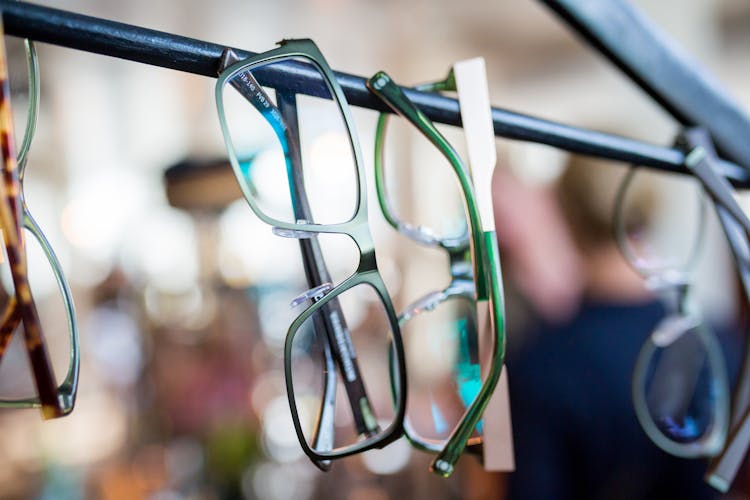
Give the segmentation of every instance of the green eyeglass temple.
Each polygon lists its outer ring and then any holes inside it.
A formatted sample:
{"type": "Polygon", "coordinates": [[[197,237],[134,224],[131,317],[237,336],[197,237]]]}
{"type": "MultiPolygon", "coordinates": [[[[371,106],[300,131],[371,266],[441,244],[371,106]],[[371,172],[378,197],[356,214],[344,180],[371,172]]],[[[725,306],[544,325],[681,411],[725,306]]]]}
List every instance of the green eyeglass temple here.
{"type": "Polygon", "coordinates": [[[470,236],[477,300],[487,300],[491,301],[490,315],[495,334],[489,372],[476,398],[466,411],[461,421],[455,429],[444,447],[432,463],[431,470],[436,473],[445,477],[449,476],[481,418],[482,414],[490,399],[499,379],[504,359],[504,302],[501,285],[497,277],[501,276],[499,254],[494,231],[482,231],[479,212],[468,170],[455,150],[436,128],[432,122],[416,107],[386,73],[379,72],[367,81],[368,88],[396,112],[418,128],[441,152],[448,160],[456,173],[464,196],[466,211],[469,217],[470,236]]]}

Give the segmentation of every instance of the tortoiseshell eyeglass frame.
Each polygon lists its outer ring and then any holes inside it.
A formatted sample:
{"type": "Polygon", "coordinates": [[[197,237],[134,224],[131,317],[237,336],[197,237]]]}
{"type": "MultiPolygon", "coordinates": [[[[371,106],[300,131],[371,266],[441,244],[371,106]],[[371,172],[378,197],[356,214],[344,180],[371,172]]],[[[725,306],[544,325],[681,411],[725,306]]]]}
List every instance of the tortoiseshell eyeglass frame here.
{"type": "Polygon", "coordinates": [[[73,410],[76,396],[80,362],[78,334],[72,295],[59,263],[48,241],[31,215],[25,201],[22,185],[29,149],[36,127],[39,103],[39,69],[33,42],[26,40],[25,45],[28,69],[29,93],[29,104],[24,136],[18,158],[15,154],[14,132],[7,59],[3,31],[0,23],[0,132],[2,136],[3,180],[0,184],[0,225],[10,268],[14,291],[3,306],[0,318],[0,360],[19,324],[23,323],[24,338],[37,390],[37,396],[20,399],[0,399],[0,408],[40,408],[44,419],[56,418],[66,415],[73,410]],[[46,346],[41,324],[29,283],[24,231],[31,233],[43,251],[55,276],[65,306],[71,350],[67,375],[58,387],[46,346]]]}

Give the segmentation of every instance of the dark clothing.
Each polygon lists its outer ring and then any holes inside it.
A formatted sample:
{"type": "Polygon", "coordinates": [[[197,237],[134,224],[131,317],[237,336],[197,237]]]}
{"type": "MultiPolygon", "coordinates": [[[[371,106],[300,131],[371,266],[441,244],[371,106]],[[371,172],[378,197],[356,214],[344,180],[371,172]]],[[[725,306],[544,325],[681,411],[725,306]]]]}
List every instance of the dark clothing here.
{"type": "Polygon", "coordinates": [[[637,355],[644,341],[664,314],[664,308],[656,301],[633,304],[609,304],[586,301],[574,319],[564,325],[539,327],[536,345],[520,351],[516,359],[508,359],[508,365],[517,471],[509,476],[509,500],[570,500],[710,499],[719,496],[702,480],[706,467],[706,460],[687,460],[670,456],[653,445],[640,426],[633,408],[631,394],[631,377],[637,355]]]}

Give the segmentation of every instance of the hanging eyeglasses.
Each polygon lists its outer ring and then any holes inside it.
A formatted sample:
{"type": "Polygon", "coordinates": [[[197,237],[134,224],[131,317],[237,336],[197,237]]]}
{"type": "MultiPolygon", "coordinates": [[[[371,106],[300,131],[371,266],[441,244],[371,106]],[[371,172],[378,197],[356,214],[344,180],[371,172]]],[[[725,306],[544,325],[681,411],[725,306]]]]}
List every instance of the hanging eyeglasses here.
{"type": "Polygon", "coordinates": [[[23,186],[30,145],[35,131],[39,102],[39,88],[38,65],[33,44],[27,40],[25,46],[28,69],[28,108],[24,136],[18,157],[14,153],[14,129],[11,109],[7,59],[2,34],[0,29],[2,80],[2,109],[0,117],[4,139],[3,156],[3,186],[0,203],[0,220],[5,245],[0,277],[3,299],[0,333],[0,407],[11,408],[40,407],[45,418],[59,417],[72,412],[75,402],[80,360],[77,328],[72,295],[59,263],[49,243],[29,211],[24,194],[23,186]],[[23,349],[28,352],[32,374],[29,378],[22,356],[14,355],[23,349]],[[60,380],[55,377],[55,371],[65,373],[65,377],[60,380]],[[26,382],[33,377],[36,390],[26,382]],[[14,345],[13,341],[22,339],[24,345],[14,345]]]}
{"type": "MultiPolygon", "coordinates": [[[[448,160],[417,130],[407,123],[391,122],[389,114],[381,113],[377,122],[375,142],[375,176],[378,199],[384,218],[397,231],[419,245],[444,251],[448,257],[450,281],[443,289],[427,293],[404,308],[399,319],[407,350],[407,365],[409,385],[408,410],[404,425],[407,438],[418,448],[426,451],[439,452],[477,394],[482,383],[480,370],[475,295],[469,237],[459,184],[448,160]],[[394,167],[393,154],[386,163],[386,145],[409,138],[412,148],[433,156],[424,160],[424,166],[414,165],[410,168],[394,167]],[[429,174],[431,183],[417,182],[410,209],[399,202],[402,197],[394,196],[389,186],[398,185],[391,179],[397,171],[418,178],[429,174]],[[429,171],[418,171],[419,167],[426,167],[429,171]]],[[[452,71],[445,80],[414,87],[424,91],[456,91],[452,71]]],[[[467,451],[481,453],[481,421],[467,444],[467,451]]]]}
{"type": "MultiPolygon", "coordinates": [[[[422,112],[413,104],[399,87],[382,71],[368,80],[367,87],[397,113],[406,119],[438,149],[450,165],[458,180],[469,223],[468,239],[459,233],[455,241],[433,238],[434,245],[450,248],[464,246],[467,239],[470,243],[472,262],[471,275],[467,269],[459,276],[453,275],[453,288],[457,279],[464,280],[473,275],[475,308],[488,307],[494,336],[488,373],[484,381],[478,378],[478,366],[468,378],[479,387],[473,387],[470,400],[462,403],[466,410],[449,422],[445,421],[445,430],[439,434],[432,431],[441,420],[433,414],[421,418],[430,423],[431,436],[420,435],[420,429],[414,427],[415,414],[405,424],[407,435],[418,446],[438,453],[430,468],[439,475],[449,476],[467,445],[476,446],[480,441],[475,434],[485,408],[494,390],[501,373],[504,355],[504,315],[501,276],[496,238],[494,234],[494,222],[486,216],[492,211],[488,184],[481,187],[486,190],[479,196],[475,194],[470,173],[455,150],[422,112]]],[[[452,290],[450,285],[447,290],[430,295],[407,310],[401,320],[406,321],[420,313],[448,303],[449,299],[466,301],[471,290],[470,286],[463,290],[452,290]]],[[[469,324],[472,311],[458,313],[465,319],[463,324],[452,321],[443,324],[459,330],[454,334],[460,351],[463,345],[471,345],[471,333],[468,328],[474,329],[473,338],[477,339],[477,327],[469,324]]],[[[408,225],[406,235],[423,243],[430,241],[427,230],[408,225]]],[[[399,218],[381,200],[391,224],[399,228],[399,218]]],[[[454,378],[449,387],[450,393],[455,389],[460,393],[461,380],[454,378]]],[[[435,87],[446,88],[450,84],[445,82],[435,87]]],[[[386,199],[380,182],[381,199],[386,199]]],[[[488,177],[487,173],[482,173],[482,180],[488,177]]],[[[429,401],[424,407],[433,408],[429,401]]],[[[376,151],[383,147],[380,141],[376,151]]],[[[402,233],[405,225],[400,223],[402,233]]]]}
{"type": "Polygon", "coordinates": [[[401,436],[406,397],[405,362],[398,321],[376,264],[374,247],[368,226],[365,179],[352,119],[343,92],[316,46],[309,40],[287,40],[273,50],[223,68],[216,86],[216,99],[220,122],[231,164],[244,195],[254,213],[274,228],[275,234],[313,243],[309,256],[321,261],[327,257],[314,242],[320,233],[345,234],[355,241],[360,252],[357,270],[340,284],[327,284],[324,275],[309,281],[313,291],[302,295],[293,302],[308,305],[289,327],[285,345],[285,369],[287,392],[294,424],[302,449],[320,468],[327,468],[325,461],[384,446],[401,436]],[[289,70],[318,79],[320,85],[301,94],[296,81],[284,73],[289,70]],[[395,404],[389,400],[392,386],[395,394],[395,404]],[[345,394],[336,394],[344,386],[345,394]]]}
{"type": "Polygon", "coordinates": [[[665,191],[674,196],[684,216],[680,222],[667,226],[646,222],[648,212],[653,210],[647,191],[660,180],[636,168],[630,168],[620,186],[615,199],[614,217],[618,246],[631,267],[645,279],[646,286],[664,299],[666,314],[646,339],[637,358],[633,373],[632,390],[635,411],[641,425],[652,441],[670,454],[683,457],[712,456],[719,452],[727,432],[729,408],[728,383],[724,360],[718,340],[706,324],[692,294],[692,273],[700,254],[706,215],[706,201],[695,184],[684,178],[663,180],[670,184],[665,191]]]}
{"type": "MultiPolygon", "coordinates": [[[[686,165],[701,184],[705,192],[712,200],[721,226],[735,261],[746,296],[750,290],[750,221],[733,196],[733,189],[718,171],[718,157],[708,132],[700,128],[692,128],[682,132],[678,138],[678,145],[686,150],[686,165]]],[[[746,342],[742,366],[732,398],[732,406],[729,433],[721,448],[721,452],[710,461],[706,476],[707,482],[717,489],[724,492],[728,491],[743,461],[750,443],[750,343],[746,342]]]]}

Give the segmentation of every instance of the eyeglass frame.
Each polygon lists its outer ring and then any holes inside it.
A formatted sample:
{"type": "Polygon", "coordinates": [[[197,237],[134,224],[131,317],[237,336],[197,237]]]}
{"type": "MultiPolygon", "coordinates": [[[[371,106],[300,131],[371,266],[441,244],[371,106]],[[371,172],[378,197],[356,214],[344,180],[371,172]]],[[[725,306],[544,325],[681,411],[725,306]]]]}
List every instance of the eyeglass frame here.
{"type": "MultiPolygon", "coordinates": [[[[707,130],[699,127],[683,130],[677,140],[677,146],[686,152],[686,166],[701,184],[707,195],[711,198],[719,220],[737,267],[746,295],[750,294],[750,220],[732,195],[734,189],[717,170],[716,165],[719,158],[707,130]]],[[[750,341],[746,338],[742,365],[733,395],[729,431],[719,453],[714,456],[709,463],[705,478],[710,485],[722,492],[728,491],[740,466],[743,462],[750,443],[750,341]]]]}
{"type": "MultiPolygon", "coordinates": [[[[337,299],[326,306],[325,314],[314,317],[314,330],[324,338],[323,350],[325,369],[324,391],[312,440],[314,449],[332,449],[335,433],[334,420],[337,378],[337,368],[348,375],[342,378],[358,434],[369,437],[380,432],[378,423],[370,421],[367,417],[373,415],[372,406],[362,379],[357,358],[348,350],[351,344],[350,331],[337,299]]],[[[286,154],[287,169],[295,173],[288,179],[293,206],[295,220],[312,220],[303,180],[296,92],[276,90],[276,104],[265,92],[250,72],[246,72],[247,81],[231,82],[233,87],[262,114],[271,125],[286,154]],[[278,127],[270,122],[269,113],[278,127]]],[[[316,234],[299,231],[287,231],[274,227],[273,232],[280,236],[298,238],[306,278],[310,289],[292,300],[292,308],[309,300],[314,301],[318,295],[328,293],[333,286],[316,234]]],[[[218,73],[241,60],[233,49],[227,48],[223,52],[218,73]]],[[[331,461],[312,461],[322,471],[330,471],[331,461]]]]}
{"type": "Polygon", "coordinates": [[[490,299],[490,319],[494,333],[490,366],[481,389],[429,468],[435,473],[444,477],[450,476],[484,411],[500,378],[505,353],[504,312],[504,299],[502,295],[502,285],[499,281],[501,275],[497,240],[493,231],[486,231],[482,224],[471,178],[461,158],[452,146],[437,129],[430,119],[409,99],[401,88],[385,72],[379,71],[367,81],[367,87],[387,105],[417,128],[447,159],[456,172],[465,202],[465,209],[468,214],[476,297],[477,301],[490,299]]]}
{"type": "Polygon", "coordinates": [[[296,434],[304,452],[313,462],[342,458],[371,449],[384,447],[402,436],[406,402],[406,373],[404,349],[397,318],[388,292],[377,268],[374,243],[369,232],[365,175],[358,140],[345,96],[332,71],[314,42],[308,39],[282,40],[277,48],[248,58],[231,65],[222,71],[217,80],[215,94],[221,129],[229,155],[230,161],[245,199],[255,214],[262,220],[273,227],[297,232],[343,234],[353,239],[360,251],[360,260],[354,273],[306,309],[293,321],[288,330],[284,348],[287,394],[296,434]],[[245,183],[238,160],[235,154],[230,132],[223,109],[223,91],[227,83],[242,72],[273,63],[294,58],[300,58],[313,65],[323,78],[331,99],[335,101],[348,132],[349,142],[358,174],[356,207],[353,215],[347,222],[332,224],[294,223],[278,220],[265,214],[256,202],[254,195],[245,183]],[[292,382],[292,348],[294,336],[304,322],[334,298],[349,289],[360,284],[370,285],[375,291],[383,304],[391,329],[392,348],[395,352],[397,372],[392,375],[399,390],[395,402],[395,416],[393,422],[381,433],[340,450],[321,451],[312,449],[307,442],[299,419],[292,382]]]}
{"type": "MultiPolygon", "coordinates": [[[[720,452],[727,435],[729,424],[729,411],[728,380],[722,352],[716,336],[707,328],[699,314],[690,311],[695,323],[688,326],[684,333],[694,333],[705,349],[709,366],[718,371],[712,374],[711,384],[717,388],[716,412],[712,417],[712,422],[706,434],[693,441],[676,441],[663,432],[651,415],[645,391],[647,375],[652,357],[660,347],[669,347],[658,345],[654,338],[654,332],[650,333],[638,353],[634,367],[631,384],[631,395],[636,416],[642,428],[652,442],[671,455],[687,458],[713,456],[720,452]]],[[[625,196],[638,170],[638,166],[631,166],[618,187],[614,202],[613,215],[615,234],[618,248],[629,265],[647,282],[658,278],[669,280],[670,274],[679,274],[674,280],[656,284],[672,289],[675,294],[676,308],[679,314],[684,315],[689,306],[687,302],[691,286],[686,277],[697,261],[703,239],[701,234],[706,218],[706,201],[703,195],[699,194],[698,228],[693,246],[685,261],[676,266],[684,268],[677,271],[667,266],[650,268],[639,263],[642,259],[631,247],[625,234],[623,209],[625,196]]]]}
{"type": "MultiPolygon", "coordinates": [[[[430,248],[439,248],[446,252],[449,261],[450,283],[441,290],[427,293],[405,307],[399,315],[399,324],[402,326],[413,317],[420,313],[420,305],[429,301],[433,308],[453,298],[460,298],[469,301],[474,307],[473,320],[478,329],[476,313],[475,287],[472,266],[468,225],[461,235],[453,237],[441,237],[430,235],[421,226],[415,227],[403,221],[391,207],[384,173],[385,141],[390,113],[380,112],[376,126],[374,153],[374,167],[377,198],[384,218],[396,231],[420,245],[430,248]]],[[[404,422],[405,435],[414,448],[433,453],[438,453],[442,450],[444,441],[421,437],[411,426],[407,415],[404,422]]],[[[415,86],[415,90],[428,92],[455,91],[457,86],[451,69],[444,79],[415,86]]],[[[481,436],[469,438],[465,449],[472,454],[481,455],[483,451],[481,436]]],[[[476,342],[480,332],[476,331],[476,342]]]]}
{"type": "Polygon", "coordinates": [[[44,419],[61,417],[70,414],[74,409],[77,393],[80,364],[80,346],[73,297],[58,260],[51,246],[29,211],[23,191],[23,181],[30,147],[36,128],[38,117],[40,93],[38,60],[33,42],[27,39],[25,45],[29,85],[29,100],[24,137],[17,158],[13,158],[13,122],[10,113],[10,91],[7,79],[7,58],[5,54],[3,38],[3,55],[6,65],[6,80],[3,84],[3,99],[7,107],[2,126],[8,139],[8,150],[3,151],[4,158],[3,187],[7,195],[3,197],[14,219],[12,226],[14,230],[6,229],[5,236],[9,260],[14,252],[13,260],[10,264],[15,291],[8,301],[2,315],[3,323],[0,329],[0,345],[6,348],[18,324],[24,322],[24,334],[38,393],[37,397],[17,399],[0,399],[0,408],[41,408],[44,419]],[[67,373],[62,382],[57,384],[45,346],[40,319],[29,288],[23,237],[21,232],[25,229],[29,231],[40,245],[51,267],[64,304],[71,349],[67,373]],[[37,338],[29,340],[29,335],[37,338]]]}

